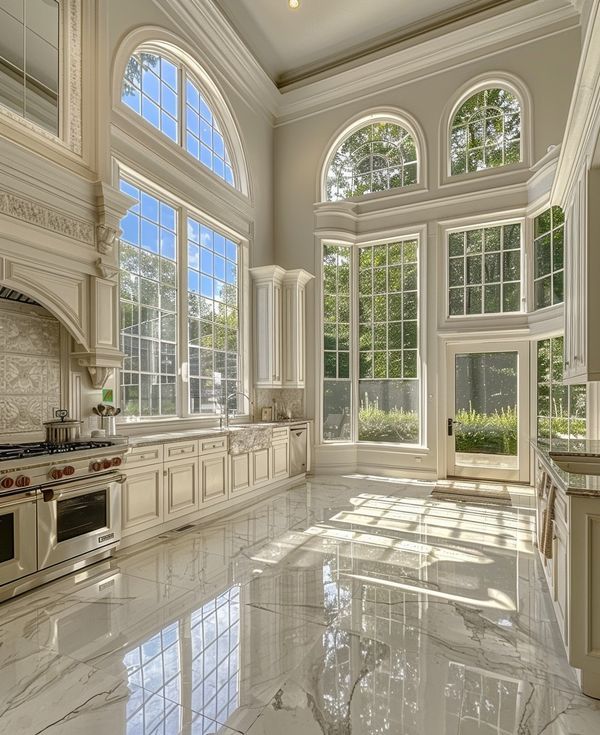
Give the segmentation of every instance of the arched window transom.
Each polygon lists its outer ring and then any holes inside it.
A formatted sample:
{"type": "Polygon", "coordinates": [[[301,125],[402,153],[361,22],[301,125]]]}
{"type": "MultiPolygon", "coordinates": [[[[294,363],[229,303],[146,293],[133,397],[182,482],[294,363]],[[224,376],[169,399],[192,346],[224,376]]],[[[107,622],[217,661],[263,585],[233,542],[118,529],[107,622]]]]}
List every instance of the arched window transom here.
{"type": "Polygon", "coordinates": [[[344,139],[331,159],[327,173],[326,188],[327,200],[333,201],[415,184],[418,180],[418,156],[416,144],[412,134],[400,125],[392,122],[381,121],[371,123],[357,129],[344,139]]]}
{"type": "Polygon", "coordinates": [[[174,142],[180,145],[198,161],[234,188],[236,183],[228,147],[216,114],[206,95],[186,67],[158,54],[139,50],[129,58],[125,72],[121,96],[122,102],[174,142]]]}
{"type": "Polygon", "coordinates": [[[488,88],[474,94],[461,105],[453,118],[450,133],[450,166],[452,175],[475,172],[490,168],[498,167],[521,162],[521,109],[518,99],[510,92],[501,88],[488,88]]]}

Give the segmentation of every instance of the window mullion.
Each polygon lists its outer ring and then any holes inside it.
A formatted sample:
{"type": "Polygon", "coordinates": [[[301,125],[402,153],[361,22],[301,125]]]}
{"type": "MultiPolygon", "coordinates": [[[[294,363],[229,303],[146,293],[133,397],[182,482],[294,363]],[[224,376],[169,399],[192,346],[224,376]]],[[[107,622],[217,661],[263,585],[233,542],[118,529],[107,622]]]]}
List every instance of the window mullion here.
{"type": "Polygon", "coordinates": [[[360,374],[359,335],[359,272],[358,263],[359,245],[351,245],[351,305],[350,317],[351,321],[350,338],[351,361],[350,368],[351,394],[350,408],[351,414],[351,441],[357,444],[359,435],[358,428],[359,406],[359,387],[358,383],[360,374]]]}

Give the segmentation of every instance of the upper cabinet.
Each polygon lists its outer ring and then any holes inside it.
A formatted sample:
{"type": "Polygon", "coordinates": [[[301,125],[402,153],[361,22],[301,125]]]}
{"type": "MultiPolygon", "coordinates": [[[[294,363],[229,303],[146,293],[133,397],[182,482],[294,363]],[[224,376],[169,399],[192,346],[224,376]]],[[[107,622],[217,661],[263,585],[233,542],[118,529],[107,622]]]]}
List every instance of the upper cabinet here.
{"type": "Polygon", "coordinates": [[[580,383],[600,380],[600,331],[594,317],[600,313],[600,292],[597,281],[600,268],[600,169],[586,167],[573,188],[572,195],[566,212],[567,232],[567,243],[565,255],[565,343],[564,382],[569,383],[580,383]]]}
{"type": "Polygon", "coordinates": [[[254,318],[254,380],[256,388],[303,388],[305,380],[305,287],[314,276],[303,270],[286,271],[278,266],[266,266],[251,269],[253,284],[254,318]]]}

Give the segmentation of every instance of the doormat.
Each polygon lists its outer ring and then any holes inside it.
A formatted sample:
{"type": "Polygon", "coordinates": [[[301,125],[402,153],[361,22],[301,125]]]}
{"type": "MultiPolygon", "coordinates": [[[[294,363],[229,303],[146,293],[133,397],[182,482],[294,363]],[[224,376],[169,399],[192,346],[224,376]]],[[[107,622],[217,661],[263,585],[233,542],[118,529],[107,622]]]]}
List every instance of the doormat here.
{"type": "Polygon", "coordinates": [[[431,493],[430,498],[437,500],[445,500],[456,502],[491,504],[506,506],[512,506],[512,500],[510,494],[506,488],[502,486],[488,486],[458,484],[456,485],[450,484],[448,485],[436,485],[431,493]]]}

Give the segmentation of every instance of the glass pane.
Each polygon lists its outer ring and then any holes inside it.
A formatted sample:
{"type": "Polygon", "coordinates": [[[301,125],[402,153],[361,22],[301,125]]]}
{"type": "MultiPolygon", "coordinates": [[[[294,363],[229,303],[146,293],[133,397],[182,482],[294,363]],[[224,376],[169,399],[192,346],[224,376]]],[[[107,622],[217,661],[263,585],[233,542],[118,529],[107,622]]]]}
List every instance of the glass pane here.
{"type": "Polygon", "coordinates": [[[58,543],[107,527],[107,489],[102,491],[81,495],[63,500],[59,500],[57,504],[57,517],[56,522],[58,543]]]}
{"type": "Polygon", "coordinates": [[[0,564],[14,559],[15,549],[15,514],[10,512],[0,515],[0,564]]]}
{"type": "Polygon", "coordinates": [[[415,380],[370,380],[359,382],[359,397],[360,401],[359,418],[359,441],[387,443],[415,444],[419,442],[419,382],[415,380]]]}
{"type": "Polygon", "coordinates": [[[323,440],[328,441],[351,441],[351,415],[350,411],[351,403],[351,385],[349,381],[326,380],[324,384],[323,413],[323,440]]]}
{"type": "MultiPolygon", "coordinates": [[[[455,418],[457,422],[455,433],[455,444],[457,455],[476,455],[481,454],[516,458],[518,451],[518,417],[517,410],[518,388],[518,352],[497,352],[493,353],[471,353],[457,355],[455,359],[455,418]]],[[[457,457],[457,463],[469,465],[473,463],[468,456],[457,457]]]]}

